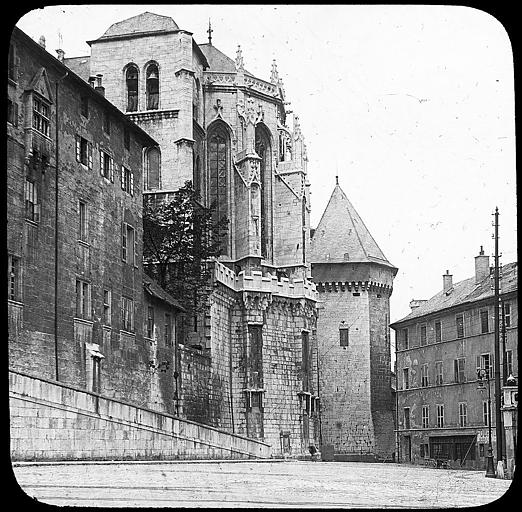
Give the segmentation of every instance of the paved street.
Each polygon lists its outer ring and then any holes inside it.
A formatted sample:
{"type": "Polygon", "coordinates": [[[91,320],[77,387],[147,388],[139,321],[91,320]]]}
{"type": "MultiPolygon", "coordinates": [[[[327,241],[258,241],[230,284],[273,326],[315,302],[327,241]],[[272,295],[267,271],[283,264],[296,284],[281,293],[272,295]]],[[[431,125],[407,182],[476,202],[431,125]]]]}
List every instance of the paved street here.
{"type": "Polygon", "coordinates": [[[287,462],[167,462],[36,464],[16,464],[13,470],[19,484],[26,494],[42,502],[55,505],[110,507],[309,507],[434,508],[475,506],[489,503],[504,495],[512,481],[486,478],[483,472],[438,469],[390,464],[291,461],[287,462]]]}

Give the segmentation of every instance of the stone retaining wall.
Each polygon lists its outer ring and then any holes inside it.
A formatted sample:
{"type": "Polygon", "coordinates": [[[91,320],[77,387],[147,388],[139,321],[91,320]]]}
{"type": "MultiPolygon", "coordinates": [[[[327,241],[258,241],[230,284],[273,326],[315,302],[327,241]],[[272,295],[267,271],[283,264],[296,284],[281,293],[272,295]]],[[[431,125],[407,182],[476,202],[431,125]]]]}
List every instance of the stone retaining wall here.
{"type": "Polygon", "coordinates": [[[270,446],[264,443],[229,433],[210,427],[100,396],[52,381],[36,378],[10,370],[10,414],[11,454],[12,460],[114,460],[231,459],[269,458],[270,446]]]}

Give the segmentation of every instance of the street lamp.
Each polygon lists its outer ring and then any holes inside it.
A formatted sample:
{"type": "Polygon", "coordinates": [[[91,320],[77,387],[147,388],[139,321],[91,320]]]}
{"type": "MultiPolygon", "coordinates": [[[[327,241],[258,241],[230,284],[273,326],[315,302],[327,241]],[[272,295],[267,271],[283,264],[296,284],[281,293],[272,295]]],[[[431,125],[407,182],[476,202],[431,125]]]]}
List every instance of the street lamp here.
{"type": "Polygon", "coordinates": [[[478,388],[481,392],[485,389],[484,380],[487,380],[488,400],[487,420],[488,422],[488,442],[486,472],[486,477],[495,478],[496,476],[494,467],[492,447],[491,432],[491,400],[490,383],[489,370],[483,369],[477,369],[477,376],[479,381],[478,388]]]}

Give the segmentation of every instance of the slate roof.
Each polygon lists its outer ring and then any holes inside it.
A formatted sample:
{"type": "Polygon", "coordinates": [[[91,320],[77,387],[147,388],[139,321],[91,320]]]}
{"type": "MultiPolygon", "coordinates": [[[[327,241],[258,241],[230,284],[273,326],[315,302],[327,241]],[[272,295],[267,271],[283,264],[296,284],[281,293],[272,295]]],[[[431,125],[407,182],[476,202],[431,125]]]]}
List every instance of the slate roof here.
{"type": "Polygon", "coordinates": [[[88,82],[90,75],[90,56],[83,56],[85,57],[80,57],[64,58],[63,62],[66,66],[83,79],[88,82]]]}
{"type": "MultiPolygon", "coordinates": [[[[204,43],[198,45],[208,62],[210,67],[210,71],[233,73],[236,73],[236,65],[235,61],[226,55],[210,43],[204,43]]],[[[245,75],[251,76],[255,76],[245,69],[245,75]]]]}
{"type": "Polygon", "coordinates": [[[310,259],[311,263],[338,263],[355,262],[376,263],[395,268],[387,259],[375,241],[359,215],[339,185],[336,184],[327,206],[314,233],[311,243],[310,259]]]}
{"type": "Polygon", "coordinates": [[[149,12],[145,12],[122,21],[112,24],[102,36],[100,39],[116,37],[120,36],[150,32],[162,32],[179,30],[178,26],[172,18],[168,16],[164,16],[149,12]]]}
{"type": "Polygon", "coordinates": [[[143,284],[144,288],[150,295],[159,299],[169,304],[179,310],[185,311],[185,308],[174,298],[168,293],[155,281],[143,272],[143,284]]]}
{"type": "MultiPolygon", "coordinates": [[[[448,295],[443,291],[439,292],[403,318],[391,324],[392,326],[433,313],[449,308],[474,302],[494,296],[494,290],[492,290],[492,280],[490,275],[476,285],[474,276],[454,284],[451,291],[448,295]]],[[[517,271],[518,263],[514,262],[502,266],[502,275],[500,283],[500,288],[502,295],[512,292],[517,291],[517,271]]]]}

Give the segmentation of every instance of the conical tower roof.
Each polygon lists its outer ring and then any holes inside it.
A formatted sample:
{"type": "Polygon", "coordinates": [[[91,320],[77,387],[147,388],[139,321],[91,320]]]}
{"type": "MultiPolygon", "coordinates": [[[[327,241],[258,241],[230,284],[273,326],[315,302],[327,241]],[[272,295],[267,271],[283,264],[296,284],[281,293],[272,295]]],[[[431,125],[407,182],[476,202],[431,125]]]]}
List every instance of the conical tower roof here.
{"type": "Polygon", "coordinates": [[[314,233],[311,243],[310,259],[311,263],[336,263],[357,262],[376,263],[395,268],[387,259],[377,244],[357,212],[337,182],[335,187],[317,228],[314,233]]]}

